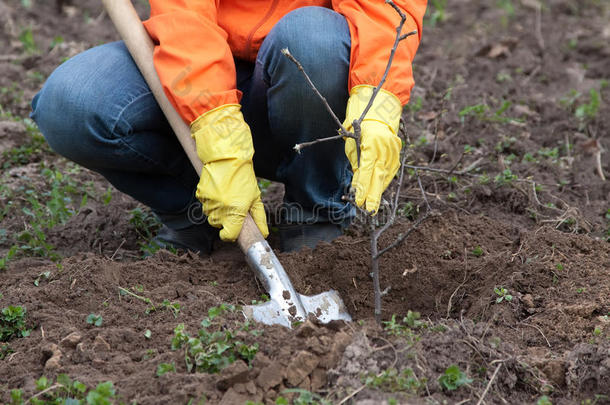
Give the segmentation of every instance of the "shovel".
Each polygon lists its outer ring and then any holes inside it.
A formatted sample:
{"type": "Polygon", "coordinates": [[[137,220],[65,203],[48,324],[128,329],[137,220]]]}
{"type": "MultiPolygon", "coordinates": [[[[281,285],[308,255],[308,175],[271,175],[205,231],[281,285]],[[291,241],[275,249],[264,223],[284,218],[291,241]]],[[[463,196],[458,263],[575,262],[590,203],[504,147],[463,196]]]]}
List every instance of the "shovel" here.
{"type": "MultiPolygon", "coordinates": [[[[290,328],[296,322],[304,322],[310,314],[323,323],[337,320],[352,321],[337,291],[332,290],[313,296],[300,295],[295,291],[286,272],[249,214],[245,218],[243,227],[237,241],[240,248],[245,255],[247,263],[261,281],[269,295],[270,300],[264,304],[245,306],[243,312],[246,318],[269,325],[279,324],[290,328]]],[[[183,148],[197,172],[201,173],[203,165],[197,155],[195,142],[191,136],[189,128],[172,106],[164,92],[153,63],[153,54],[154,46],[130,0],[102,0],[105,8],[155,97],[183,148]]]]}

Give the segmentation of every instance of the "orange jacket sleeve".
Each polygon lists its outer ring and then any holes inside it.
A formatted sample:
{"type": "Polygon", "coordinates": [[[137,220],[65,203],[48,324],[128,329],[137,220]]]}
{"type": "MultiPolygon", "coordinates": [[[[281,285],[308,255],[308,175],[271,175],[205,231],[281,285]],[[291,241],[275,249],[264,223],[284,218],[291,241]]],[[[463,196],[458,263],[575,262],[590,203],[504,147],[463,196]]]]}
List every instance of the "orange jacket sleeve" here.
{"type": "MultiPolygon", "coordinates": [[[[396,35],[396,29],[401,19],[394,9],[383,0],[332,0],[334,10],[345,16],[348,22],[352,39],[349,85],[349,89],[359,85],[377,85],[380,81],[385,70],[396,35]]],[[[399,45],[384,88],[397,96],[403,105],[409,101],[410,93],[414,84],[412,68],[412,63],[421,38],[422,23],[426,8],[427,0],[394,0],[395,4],[404,11],[407,17],[402,33],[417,30],[418,34],[403,40],[399,45]]]]}
{"type": "Polygon", "coordinates": [[[184,120],[189,124],[202,114],[220,105],[240,103],[241,94],[236,88],[236,74],[234,62],[227,40],[227,33],[218,26],[216,17],[219,0],[150,0],[151,16],[144,24],[155,45],[154,60],[156,69],[167,96],[184,120]]]}

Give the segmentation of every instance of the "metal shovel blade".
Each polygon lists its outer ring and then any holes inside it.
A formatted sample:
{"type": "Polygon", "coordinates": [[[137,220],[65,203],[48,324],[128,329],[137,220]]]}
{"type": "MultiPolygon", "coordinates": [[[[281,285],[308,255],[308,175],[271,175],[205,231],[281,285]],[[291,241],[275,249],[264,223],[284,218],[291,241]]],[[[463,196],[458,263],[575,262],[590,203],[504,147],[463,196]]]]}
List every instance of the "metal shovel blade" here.
{"type": "MultiPolygon", "coordinates": [[[[346,309],[344,304],[337,291],[332,290],[313,296],[297,295],[304,309],[306,314],[311,314],[317,318],[321,323],[328,323],[334,320],[343,320],[348,322],[352,320],[346,309]]],[[[274,325],[278,324],[286,327],[291,328],[294,322],[304,320],[291,314],[284,309],[274,299],[262,304],[245,306],[242,311],[247,318],[268,325],[274,325]]]]}
{"type": "Polygon", "coordinates": [[[352,321],[346,309],[344,304],[337,291],[332,290],[313,296],[307,296],[299,294],[295,291],[285,270],[266,241],[254,243],[247,251],[246,259],[250,267],[262,282],[271,300],[263,304],[246,306],[242,310],[246,318],[269,325],[279,324],[291,328],[295,322],[304,322],[308,316],[312,315],[324,324],[334,320],[352,321]]]}

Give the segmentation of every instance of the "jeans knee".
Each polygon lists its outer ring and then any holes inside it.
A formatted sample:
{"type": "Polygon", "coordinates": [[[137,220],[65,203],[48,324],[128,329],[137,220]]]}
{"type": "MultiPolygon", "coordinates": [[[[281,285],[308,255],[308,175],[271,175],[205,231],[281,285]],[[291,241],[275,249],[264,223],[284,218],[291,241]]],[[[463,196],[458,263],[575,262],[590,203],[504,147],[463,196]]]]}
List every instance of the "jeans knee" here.
{"type": "Polygon", "coordinates": [[[85,161],[91,161],[91,156],[99,145],[114,141],[117,136],[115,129],[121,112],[133,99],[151,92],[144,84],[123,43],[110,43],[84,52],[63,63],[49,77],[41,90],[33,99],[31,117],[38,125],[42,133],[53,150],[62,155],[81,164],[85,161]]]}
{"type": "Polygon", "coordinates": [[[280,50],[286,48],[301,62],[309,75],[313,77],[343,80],[342,76],[346,76],[349,67],[351,43],[349,28],[347,22],[343,16],[332,10],[322,7],[310,6],[297,9],[285,15],[274,27],[263,44],[263,55],[271,53],[272,58],[280,58],[280,64],[286,63],[291,66],[291,72],[298,74],[294,66],[285,56],[281,55],[280,50]],[[335,71],[336,75],[328,74],[335,71]],[[328,70],[331,65],[333,70],[328,70]]]}
{"type": "Polygon", "coordinates": [[[66,157],[70,157],[70,147],[74,142],[67,138],[68,131],[67,124],[71,118],[67,114],[70,109],[69,106],[74,104],[73,93],[68,91],[71,80],[69,73],[62,64],[49,77],[39,92],[35,96],[32,101],[32,107],[31,118],[35,121],[46,140],[53,150],[66,157]]]}

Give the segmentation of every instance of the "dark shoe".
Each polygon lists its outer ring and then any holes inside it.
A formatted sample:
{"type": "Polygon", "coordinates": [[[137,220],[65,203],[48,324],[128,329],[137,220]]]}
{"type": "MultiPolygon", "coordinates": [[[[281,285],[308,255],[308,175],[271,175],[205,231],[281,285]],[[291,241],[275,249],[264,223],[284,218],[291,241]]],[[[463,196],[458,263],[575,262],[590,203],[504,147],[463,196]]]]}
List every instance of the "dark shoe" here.
{"type": "Polygon", "coordinates": [[[213,227],[207,223],[194,225],[181,229],[177,230],[172,229],[165,225],[159,230],[156,236],[153,240],[160,248],[166,248],[170,247],[176,249],[188,250],[203,255],[207,255],[212,252],[214,242],[219,236],[219,230],[213,227]]]}
{"type": "Polygon", "coordinates": [[[214,243],[219,237],[219,230],[211,226],[201,211],[201,206],[197,201],[189,206],[189,209],[176,214],[156,213],[156,215],[163,225],[153,240],[160,248],[170,248],[188,250],[204,255],[208,255],[212,252],[214,243]]]}
{"type": "Polygon", "coordinates": [[[326,223],[315,223],[313,224],[287,224],[279,226],[280,244],[280,250],[283,252],[292,252],[301,250],[304,247],[315,248],[319,242],[330,242],[343,234],[341,225],[326,223]]]}

